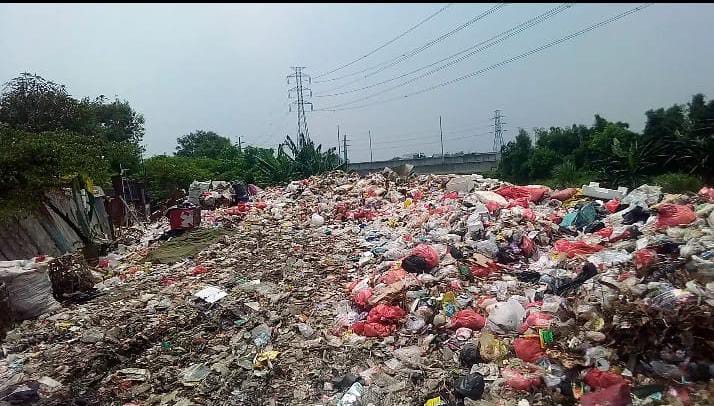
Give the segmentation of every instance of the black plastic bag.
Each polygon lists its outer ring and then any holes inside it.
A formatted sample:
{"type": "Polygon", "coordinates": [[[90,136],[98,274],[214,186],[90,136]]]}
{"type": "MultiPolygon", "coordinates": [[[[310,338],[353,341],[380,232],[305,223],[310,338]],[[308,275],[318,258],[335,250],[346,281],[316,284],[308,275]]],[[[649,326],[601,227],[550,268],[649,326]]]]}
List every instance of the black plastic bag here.
{"type": "Polygon", "coordinates": [[[455,382],[455,392],[462,397],[468,398],[474,400],[480,400],[484,391],[485,385],[483,376],[479,373],[471,373],[459,378],[455,382]]]}
{"type": "Polygon", "coordinates": [[[649,211],[645,210],[642,206],[635,206],[633,209],[623,215],[623,220],[622,225],[630,225],[639,222],[646,222],[650,215],[649,211]]]}
{"type": "Polygon", "coordinates": [[[402,260],[402,268],[408,272],[413,273],[423,273],[427,272],[431,269],[424,258],[416,255],[410,255],[402,260]]]}
{"type": "Polygon", "coordinates": [[[461,349],[459,355],[459,360],[462,366],[470,368],[473,364],[480,363],[481,361],[480,353],[476,344],[472,342],[467,342],[461,349]]]}

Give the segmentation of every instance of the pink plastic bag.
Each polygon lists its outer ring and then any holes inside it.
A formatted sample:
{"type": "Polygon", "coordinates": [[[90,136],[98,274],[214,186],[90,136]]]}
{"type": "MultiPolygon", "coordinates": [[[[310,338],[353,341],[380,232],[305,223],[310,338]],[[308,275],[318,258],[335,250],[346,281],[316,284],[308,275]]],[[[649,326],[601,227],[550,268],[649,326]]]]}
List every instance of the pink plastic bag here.
{"type": "Polygon", "coordinates": [[[557,252],[563,253],[567,253],[567,256],[570,258],[580,255],[588,255],[600,251],[604,248],[599,244],[591,245],[583,241],[569,241],[564,239],[560,239],[554,243],[554,247],[557,252]]]}
{"type": "Polygon", "coordinates": [[[711,202],[714,202],[714,188],[704,187],[702,187],[699,192],[698,194],[706,199],[711,202]]]}
{"type": "Polygon", "coordinates": [[[468,328],[472,330],[478,330],[482,329],[485,325],[486,321],[485,317],[477,313],[471,309],[465,309],[458,312],[452,317],[450,326],[449,327],[453,329],[457,329],[463,327],[468,328]]]}
{"type": "Polygon", "coordinates": [[[503,377],[506,381],[505,384],[514,389],[522,391],[529,391],[541,384],[541,377],[534,374],[523,374],[515,369],[507,368],[503,368],[501,372],[503,377]]]}
{"type": "Polygon", "coordinates": [[[399,281],[405,278],[408,273],[404,270],[400,268],[398,269],[393,269],[386,272],[380,279],[381,282],[388,285],[399,281]]]}
{"type": "Polygon", "coordinates": [[[549,326],[553,317],[553,316],[547,313],[535,312],[529,314],[523,324],[519,327],[518,332],[522,334],[523,333],[530,328],[536,327],[545,328],[549,326]]]}
{"type": "Polygon", "coordinates": [[[688,205],[662,204],[658,210],[658,215],[656,225],[658,228],[662,228],[671,226],[684,225],[691,223],[696,219],[696,214],[688,205]]]}
{"type": "Polygon", "coordinates": [[[373,293],[371,289],[367,288],[369,289],[364,289],[360,291],[356,294],[354,298],[354,302],[358,305],[362,307],[367,307],[369,298],[371,297],[373,293]]]}

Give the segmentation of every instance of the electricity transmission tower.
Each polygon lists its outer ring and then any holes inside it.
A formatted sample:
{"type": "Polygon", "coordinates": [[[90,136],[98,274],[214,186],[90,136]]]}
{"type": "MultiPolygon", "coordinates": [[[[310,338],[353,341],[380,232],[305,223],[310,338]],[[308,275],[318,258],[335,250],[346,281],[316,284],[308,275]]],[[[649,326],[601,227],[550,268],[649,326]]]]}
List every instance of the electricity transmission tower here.
{"type": "Polygon", "coordinates": [[[288,85],[293,78],[295,85],[296,86],[288,90],[288,99],[292,98],[293,92],[296,96],[296,100],[291,102],[289,111],[292,111],[292,106],[295,105],[297,112],[297,121],[298,139],[301,133],[307,138],[309,134],[305,110],[305,105],[309,105],[312,112],[313,106],[311,102],[305,100],[305,94],[309,93],[308,97],[312,97],[312,90],[303,84],[305,80],[309,83],[311,83],[311,77],[303,72],[306,67],[291,67],[295,73],[287,76],[288,85]]]}
{"type": "Polygon", "coordinates": [[[507,124],[501,120],[505,117],[501,114],[501,110],[495,110],[495,114],[493,118],[494,120],[494,133],[493,152],[500,152],[502,147],[504,143],[503,136],[503,124],[507,124]]]}

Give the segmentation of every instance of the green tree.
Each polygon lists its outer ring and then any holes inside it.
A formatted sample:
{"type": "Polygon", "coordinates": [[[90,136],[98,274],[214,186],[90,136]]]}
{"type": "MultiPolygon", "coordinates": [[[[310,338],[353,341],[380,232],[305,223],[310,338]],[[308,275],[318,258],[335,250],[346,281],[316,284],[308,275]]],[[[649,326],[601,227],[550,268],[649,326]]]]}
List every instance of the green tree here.
{"type": "Polygon", "coordinates": [[[218,159],[226,154],[231,154],[235,148],[228,138],[221,136],[212,131],[198,130],[182,136],[177,139],[176,155],[186,157],[198,157],[218,159]]]}
{"type": "Polygon", "coordinates": [[[533,153],[529,161],[529,175],[530,179],[544,179],[550,176],[554,167],[562,162],[561,156],[551,149],[544,147],[536,147],[533,151],[533,153]]]}
{"type": "Polygon", "coordinates": [[[179,156],[171,156],[161,155],[151,157],[145,161],[148,187],[152,199],[165,199],[178,189],[187,189],[192,181],[197,180],[214,180],[215,170],[218,163],[210,158],[195,158],[179,156]]]}
{"type": "Polygon", "coordinates": [[[530,138],[527,132],[523,129],[519,129],[519,133],[516,137],[515,141],[511,141],[502,147],[501,154],[501,159],[499,163],[499,173],[507,180],[518,183],[527,183],[529,180],[529,161],[533,151],[533,146],[530,138]]]}

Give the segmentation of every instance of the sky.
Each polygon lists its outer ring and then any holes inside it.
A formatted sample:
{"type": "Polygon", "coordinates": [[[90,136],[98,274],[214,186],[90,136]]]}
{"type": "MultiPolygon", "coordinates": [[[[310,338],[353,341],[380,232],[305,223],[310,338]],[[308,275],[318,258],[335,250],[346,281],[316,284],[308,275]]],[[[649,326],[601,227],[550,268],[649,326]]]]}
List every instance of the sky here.
{"type": "Polygon", "coordinates": [[[103,95],[127,100],[146,119],[144,143],[149,155],[175,152],[176,138],[195,130],[211,130],[245,144],[272,147],[298,132],[296,109],[289,110],[288,78],[292,66],[301,66],[315,79],[305,85],[312,90],[313,111],[306,113],[310,137],[325,148],[337,146],[337,126],[347,136],[349,161],[357,162],[370,160],[369,135],[371,131],[373,160],[380,160],[415,152],[440,153],[439,119],[441,115],[445,152],[487,152],[493,148],[492,118],[496,109],[502,110],[506,141],[514,138],[520,128],[591,124],[596,113],[612,121],[627,121],[636,132],[644,128],[645,110],[685,103],[697,92],[714,98],[714,53],[709,52],[714,34],[714,6],[707,4],[656,4],[564,42],[506,64],[496,64],[562,38],[642,4],[577,4],[497,43],[489,42],[475,48],[479,52],[439,71],[396,88],[386,90],[430,70],[424,69],[398,80],[341,95],[324,96],[377,84],[428,65],[483,42],[558,6],[554,4],[511,4],[492,10],[496,3],[453,4],[396,40],[390,41],[448,4],[323,4],[0,4],[0,83],[27,71],[64,85],[77,98],[103,95]],[[420,52],[374,74],[374,67],[416,50],[420,52]],[[407,97],[401,97],[479,71],[483,73],[407,97]],[[357,59],[357,62],[328,75],[323,74],[357,59]],[[492,12],[458,30],[464,24],[488,11],[492,12]],[[343,103],[348,110],[328,111],[343,103]]]}

